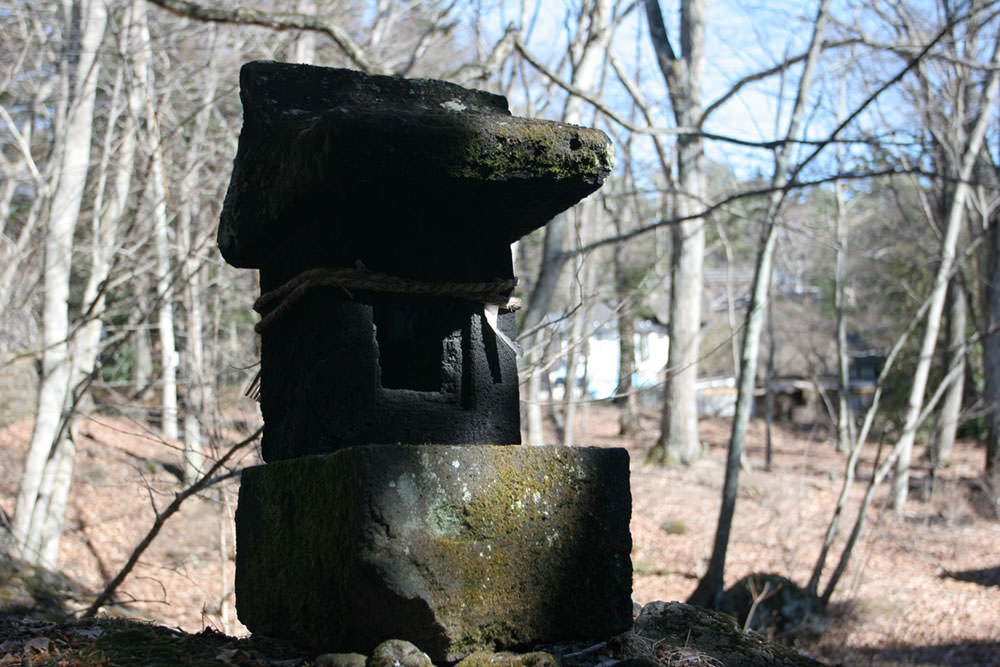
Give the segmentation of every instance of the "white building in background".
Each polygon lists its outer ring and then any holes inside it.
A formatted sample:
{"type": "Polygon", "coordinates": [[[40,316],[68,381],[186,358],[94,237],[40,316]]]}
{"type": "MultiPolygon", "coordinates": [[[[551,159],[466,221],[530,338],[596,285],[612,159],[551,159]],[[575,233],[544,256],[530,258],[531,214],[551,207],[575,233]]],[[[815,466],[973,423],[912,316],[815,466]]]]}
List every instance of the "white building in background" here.
{"type": "MultiPolygon", "coordinates": [[[[586,385],[586,398],[590,400],[609,400],[617,395],[619,387],[619,338],[614,320],[593,320],[591,333],[585,343],[585,354],[580,355],[580,363],[577,369],[577,387],[586,385]]],[[[665,327],[643,319],[636,319],[634,337],[636,368],[632,377],[632,388],[657,405],[661,399],[669,348],[669,336],[665,327]]],[[[701,378],[697,385],[698,414],[706,416],[733,416],[736,397],[736,381],[732,376],[719,378],[701,378]]],[[[552,369],[548,375],[553,400],[561,400],[564,394],[567,367],[563,364],[552,369]]],[[[570,343],[564,340],[561,345],[564,353],[570,343]]]]}
{"type": "MultiPolygon", "coordinates": [[[[616,395],[619,379],[619,337],[615,327],[605,327],[596,330],[588,342],[587,373],[589,396],[596,399],[610,399],[616,395]]],[[[632,377],[632,385],[635,390],[652,389],[662,385],[669,349],[669,337],[663,327],[655,325],[646,320],[636,321],[636,332],[634,336],[636,370],[632,377]]]]}

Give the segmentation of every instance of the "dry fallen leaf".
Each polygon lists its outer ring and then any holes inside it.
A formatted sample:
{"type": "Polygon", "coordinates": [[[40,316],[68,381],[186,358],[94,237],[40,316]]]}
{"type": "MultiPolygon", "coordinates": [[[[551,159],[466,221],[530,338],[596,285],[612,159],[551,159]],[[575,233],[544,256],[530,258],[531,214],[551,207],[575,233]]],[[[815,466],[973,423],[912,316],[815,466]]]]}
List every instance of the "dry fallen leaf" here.
{"type": "Polygon", "coordinates": [[[52,641],[47,637],[36,637],[25,642],[24,647],[25,651],[32,650],[40,653],[49,652],[52,646],[52,641]]]}

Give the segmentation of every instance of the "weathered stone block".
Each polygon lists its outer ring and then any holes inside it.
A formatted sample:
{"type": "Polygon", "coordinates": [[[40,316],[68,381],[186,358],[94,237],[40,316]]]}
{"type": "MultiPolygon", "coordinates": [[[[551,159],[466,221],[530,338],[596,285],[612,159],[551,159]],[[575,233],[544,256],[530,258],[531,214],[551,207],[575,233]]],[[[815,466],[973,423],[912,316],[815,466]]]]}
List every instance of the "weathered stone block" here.
{"type": "Polygon", "coordinates": [[[624,449],[557,447],[436,446],[355,446],[330,454],[271,463],[244,471],[237,514],[237,559],[236,592],[239,617],[253,632],[287,638],[319,650],[368,652],[383,640],[398,637],[413,642],[437,661],[454,661],[477,650],[523,648],[548,641],[605,638],[627,629],[632,622],[629,517],[628,456],[624,449]]]}
{"type": "Polygon", "coordinates": [[[610,171],[613,153],[608,138],[598,130],[549,121],[512,117],[503,97],[441,81],[367,75],[343,69],[260,61],[245,64],[239,75],[244,122],[218,231],[219,250],[231,265],[259,268],[262,297],[260,397],[265,427],[261,451],[266,462],[369,444],[513,444],[520,440],[516,361],[501,335],[513,337],[514,316],[506,306],[515,282],[509,244],[597,189],[610,171]],[[349,285],[319,284],[315,276],[333,271],[392,278],[349,285]],[[415,285],[460,288],[449,293],[413,291],[415,285]],[[468,286],[499,285],[485,293],[468,286]]]}
{"type": "MultiPolygon", "coordinates": [[[[362,303],[360,295],[348,298],[334,289],[309,294],[300,305],[262,336],[261,346],[263,390],[260,403],[266,426],[262,446],[265,462],[329,452],[348,446],[373,444],[516,444],[520,442],[517,366],[514,351],[499,341],[486,323],[480,305],[463,305],[452,300],[420,295],[371,294],[362,303]],[[416,379],[432,383],[422,387],[416,379]]],[[[499,328],[511,337],[515,336],[513,312],[499,315],[499,328]]]]}
{"type": "Polygon", "coordinates": [[[265,290],[312,266],[352,266],[360,259],[371,270],[430,280],[492,280],[509,261],[508,243],[535,229],[598,188],[611,170],[610,140],[599,130],[511,115],[504,97],[442,81],[369,75],[349,70],[263,61],[244,64],[239,78],[244,122],[219,228],[218,243],[224,258],[235,266],[262,269],[265,290]]]}

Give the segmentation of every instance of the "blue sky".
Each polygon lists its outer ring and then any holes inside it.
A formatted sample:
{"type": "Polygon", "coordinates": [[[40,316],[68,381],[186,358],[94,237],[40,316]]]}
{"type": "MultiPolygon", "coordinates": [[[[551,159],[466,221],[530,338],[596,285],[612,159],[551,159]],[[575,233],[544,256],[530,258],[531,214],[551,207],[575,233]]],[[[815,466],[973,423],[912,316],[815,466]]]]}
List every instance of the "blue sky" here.
{"type": "MultiPolygon", "coordinates": [[[[740,77],[771,66],[789,53],[800,53],[807,47],[814,5],[783,1],[761,2],[754,0],[716,0],[710,3],[706,38],[708,54],[704,95],[706,104],[720,96],[740,77]]],[[[713,114],[705,129],[712,132],[753,140],[770,139],[774,137],[779,81],[775,78],[748,87],[713,114]]],[[[664,85],[651,48],[644,10],[639,2],[622,22],[616,33],[613,48],[617,58],[628,68],[639,73],[643,93],[658,110],[657,127],[673,127],[664,85]]],[[[566,47],[567,33],[564,23],[579,3],[572,0],[540,0],[529,4],[528,15],[538,15],[528,47],[551,66],[555,66],[566,47]]],[[[727,163],[744,177],[759,169],[765,173],[770,170],[771,157],[768,151],[738,148],[730,144],[709,142],[707,149],[710,159],[727,163]]],[[[675,49],[679,50],[677,3],[662,2],[665,20],[675,49]]],[[[626,93],[617,86],[609,86],[603,99],[626,116],[630,103],[626,93]]],[[[499,8],[491,27],[495,32],[520,13],[516,4],[499,8]]],[[[788,79],[787,94],[793,94],[797,76],[788,79]]],[[[512,105],[516,113],[519,100],[512,94],[512,105]]],[[[546,115],[554,115],[562,108],[559,104],[546,115]]]]}

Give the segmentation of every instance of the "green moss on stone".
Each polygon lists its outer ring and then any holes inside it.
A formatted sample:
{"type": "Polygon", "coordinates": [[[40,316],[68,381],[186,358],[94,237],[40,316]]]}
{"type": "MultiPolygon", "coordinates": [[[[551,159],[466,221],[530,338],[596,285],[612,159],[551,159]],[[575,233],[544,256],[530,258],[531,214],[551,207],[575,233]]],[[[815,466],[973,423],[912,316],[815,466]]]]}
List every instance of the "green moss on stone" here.
{"type": "Polygon", "coordinates": [[[556,448],[421,446],[375,446],[346,449],[328,456],[271,463],[244,473],[237,524],[237,601],[240,617],[254,632],[294,638],[323,650],[368,650],[345,643],[386,614],[375,603],[400,614],[387,622],[403,633],[399,618],[410,618],[420,636],[406,637],[441,660],[454,661],[477,649],[533,646],[546,639],[619,633],[630,620],[628,547],[627,457],[623,451],[556,448]],[[354,612],[359,596],[371,610],[361,614],[354,612]]]}
{"type": "Polygon", "coordinates": [[[442,572],[457,573],[458,588],[442,596],[440,613],[459,620],[462,630],[456,642],[459,652],[485,646],[511,646],[525,642],[515,628],[550,622],[551,600],[558,598],[559,577],[535,577],[531,571],[572,574],[574,568],[561,544],[587,544],[583,531],[591,525],[577,499],[585,492],[587,473],[575,466],[573,456],[553,455],[551,451],[519,450],[517,456],[493,458],[492,481],[475,492],[462,507],[443,503],[433,503],[429,520],[436,536],[429,545],[442,572]],[[481,623],[482,619],[496,616],[496,609],[521,620],[515,627],[502,623],[481,623]]]}
{"type": "Polygon", "coordinates": [[[612,164],[610,145],[603,133],[596,130],[544,121],[519,119],[506,117],[472,116],[469,121],[469,133],[457,152],[451,173],[457,177],[490,180],[505,180],[513,178],[543,178],[559,181],[570,179],[600,180],[610,171],[612,164]]]}

